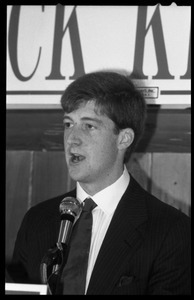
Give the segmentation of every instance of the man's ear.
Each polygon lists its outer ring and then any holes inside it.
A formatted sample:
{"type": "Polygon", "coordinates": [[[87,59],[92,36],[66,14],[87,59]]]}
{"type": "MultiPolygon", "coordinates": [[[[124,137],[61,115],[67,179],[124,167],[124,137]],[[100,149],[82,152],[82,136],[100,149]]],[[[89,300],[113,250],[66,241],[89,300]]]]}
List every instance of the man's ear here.
{"type": "Polygon", "coordinates": [[[123,149],[127,149],[132,143],[134,139],[135,134],[134,133],[133,129],[129,128],[125,128],[125,129],[120,130],[118,140],[118,149],[122,150],[123,149]]]}

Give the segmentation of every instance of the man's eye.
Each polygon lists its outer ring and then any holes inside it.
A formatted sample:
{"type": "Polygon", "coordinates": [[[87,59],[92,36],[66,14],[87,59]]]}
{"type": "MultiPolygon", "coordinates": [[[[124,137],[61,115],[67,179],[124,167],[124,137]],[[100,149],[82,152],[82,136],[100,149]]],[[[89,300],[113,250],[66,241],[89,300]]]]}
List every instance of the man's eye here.
{"type": "Polygon", "coordinates": [[[64,128],[67,129],[72,127],[72,123],[68,122],[64,122],[64,128]]]}
{"type": "Polygon", "coordinates": [[[91,130],[95,129],[95,126],[91,124],[87,124],[89,123],[85,124],[85,128],[91,130]]]}

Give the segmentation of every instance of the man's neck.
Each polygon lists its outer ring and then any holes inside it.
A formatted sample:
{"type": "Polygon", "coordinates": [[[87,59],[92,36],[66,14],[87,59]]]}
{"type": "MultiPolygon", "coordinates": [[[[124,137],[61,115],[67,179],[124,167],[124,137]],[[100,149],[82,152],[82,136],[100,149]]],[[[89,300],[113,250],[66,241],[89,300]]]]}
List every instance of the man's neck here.
{"type": "Polygon", "coordinates": [[[92,183],[92,182],[87,183],[79,182],[79,183],[82,188],[88,195],[93,196],[97,193],[109,186],[113,184],[115,182],[122,176],[124,168],[124,165],[123,168],[114,176],[109,179],[109,180],[97,182],[92,183]]]}

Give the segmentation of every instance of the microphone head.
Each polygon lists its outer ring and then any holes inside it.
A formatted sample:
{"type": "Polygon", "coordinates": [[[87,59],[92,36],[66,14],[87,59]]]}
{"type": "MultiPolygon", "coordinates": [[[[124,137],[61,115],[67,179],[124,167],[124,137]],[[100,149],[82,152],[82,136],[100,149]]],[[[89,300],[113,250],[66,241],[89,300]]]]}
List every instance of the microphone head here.
{"type": "Polygon", "coordinates": [[[72,197],[67,197],[63,199],[60,204],[59,209],[61,216],[61,217],[63,220],[65,216],[69,215],[69,218],[71,215],[74,220],[75,218],[74,222],[78,219],[82,211],[82,205],[76,198],[72,197]]]}

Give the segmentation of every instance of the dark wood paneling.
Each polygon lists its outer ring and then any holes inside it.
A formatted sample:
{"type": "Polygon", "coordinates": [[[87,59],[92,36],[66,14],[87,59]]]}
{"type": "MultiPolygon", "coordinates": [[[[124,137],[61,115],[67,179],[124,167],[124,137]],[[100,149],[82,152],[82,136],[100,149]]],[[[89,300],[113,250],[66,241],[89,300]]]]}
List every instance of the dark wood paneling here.
{"type": "MultiPolygon", "coordinates": [[[[63,150],[63,127],[62,123],[63,115],[63,110],[51,110],[7,110],[6,125],[6,146],[7,150],[24,150],[45,151],[43,150],[52,151],[59,151],[63,150]]],[[[144,135],[135,152],[182,152],[186,153],[190,152],[191,142],[191,113],[189,109],[175,109],[177,110],[169,109],[160,109],[158,106],[148,107],[148,116],[144,135]]]]}
{"type": "Polygon", "coordinates": [[[153,153],[151,179],[152,184],[151,187],[151,192],[157,197],[163,201],[179,209],[185,213],[185,214],[190,215],[191,203],[191,154],[187,153],[153,153]]]}
{"type": "Polygon", "coordinates": [[[32,184],[31,207],[39,202],[40,202],[64,193],[70,190],[72,186],[72,182],[68,174],[68,173],[65,161],[65,157],[64,152],[59,151],[57,152],[40,152],[36,151],[38,152],[34,152],[33,165],[33,179],[32,184]]]}
{"type": "Polygon", "coordinates": [[[21,223],[22,219],[28,208],[29,194],[29,183],[31,176],[31,157],[32,153],[29,151],[10,151],[6,153],[6,251],[9,259],[12,252],[17,232],[21,223]]]}

